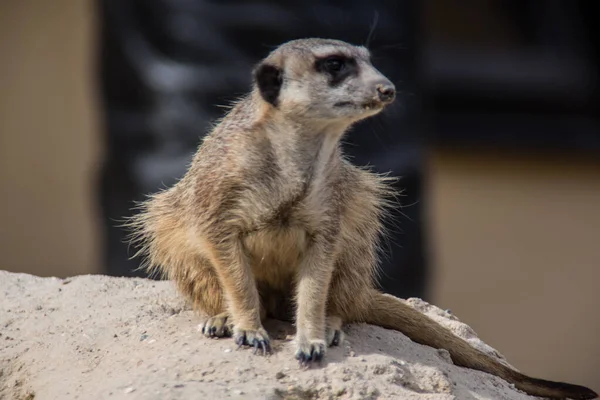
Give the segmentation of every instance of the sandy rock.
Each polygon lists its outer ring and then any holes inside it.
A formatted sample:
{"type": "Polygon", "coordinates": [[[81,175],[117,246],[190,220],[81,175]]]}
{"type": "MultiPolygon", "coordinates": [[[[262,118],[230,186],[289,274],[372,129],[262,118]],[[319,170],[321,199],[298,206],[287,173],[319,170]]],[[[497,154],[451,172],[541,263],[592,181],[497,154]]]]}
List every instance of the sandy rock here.
{"type": "MultiPolygon", "coordinates": [[[[237,349],[230,339],[206,339],[196,330],[203,317],[192,312],[175,290],[171,282],[96,276],[80,276],[67,279],[45,278],[0,271],[0,399],[182,399],[193,398],[290,400],[295,399],[461,399],[531,399],[501,379],[484,373],[454,366],[446,352],[415,344],[401,333],[363,324],[345,327],[347,338],[342,347],[330,348],[322,367],[301,370],[294,359],[291,340],[294,330],[289,324],[270,321],[266,327],[274,336],[274,354],[267,357],[255,356],[247,349],[237,349]]],[[[436,320],[470,342],[474,346],[506,362],[496,351],[477,338],[474,331],[451,314],[417,299],[408,299],[408,303],[436,320]]]]}

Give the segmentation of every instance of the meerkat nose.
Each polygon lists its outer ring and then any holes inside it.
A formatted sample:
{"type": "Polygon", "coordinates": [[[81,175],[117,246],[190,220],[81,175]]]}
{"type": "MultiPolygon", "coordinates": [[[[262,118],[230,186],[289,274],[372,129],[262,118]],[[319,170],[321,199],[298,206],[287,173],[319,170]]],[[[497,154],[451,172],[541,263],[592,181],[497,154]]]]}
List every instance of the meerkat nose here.
{"type": "Polygon", "coordinates": [[[379,100],[383,102],[388,103],[394,100],[396,91],[394,86],[390,81],[387,81],[376,84],[379,100]]]}

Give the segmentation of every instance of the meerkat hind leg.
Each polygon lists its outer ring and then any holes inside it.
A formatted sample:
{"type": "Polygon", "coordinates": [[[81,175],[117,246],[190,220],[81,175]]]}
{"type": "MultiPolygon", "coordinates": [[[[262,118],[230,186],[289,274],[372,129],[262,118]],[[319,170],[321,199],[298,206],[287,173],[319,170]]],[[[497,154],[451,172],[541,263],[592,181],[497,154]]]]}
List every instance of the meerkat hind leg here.
{"type": "Polygon", "coordinates": [[[225,337],[231,337],[233,334],[233,324],[230,317],[228,312],[224,312],[208,318],[203,325],[202,329],[202,333],[207,337],[218,337],[216,338],[225,337]]]}
{"type": "Polygon", "coordinates": [[[329,347],[337,346],[341,346],[344,340],[345,335],[342,329],[343,322],[341,317],[337,316],[327,316],[326,329],[326,340],[329,347]]]}

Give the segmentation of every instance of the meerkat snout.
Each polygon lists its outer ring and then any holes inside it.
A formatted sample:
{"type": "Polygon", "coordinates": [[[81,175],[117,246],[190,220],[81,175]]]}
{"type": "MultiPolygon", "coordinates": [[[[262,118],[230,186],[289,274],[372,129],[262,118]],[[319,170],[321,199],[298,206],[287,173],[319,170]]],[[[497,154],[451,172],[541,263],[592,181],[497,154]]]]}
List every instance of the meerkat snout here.
{"type": "Polygon", "coordinates": [[[376,85],[376,88],[379,99],[382,103],[388,104],[394,101],[396,92],[395,86],[390,82],[386,80],[376,85]]]}

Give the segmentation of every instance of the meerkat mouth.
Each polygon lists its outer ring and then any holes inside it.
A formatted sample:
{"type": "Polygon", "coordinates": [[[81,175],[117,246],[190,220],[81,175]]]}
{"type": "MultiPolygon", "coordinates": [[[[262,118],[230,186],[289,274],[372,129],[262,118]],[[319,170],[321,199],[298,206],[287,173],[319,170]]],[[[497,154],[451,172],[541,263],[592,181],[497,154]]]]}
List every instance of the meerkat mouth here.
{"type": "Polygon", "coordinates": [[[383,104],[381,102],[375,101],[370,101],[362,104],[362,109],[368,111],[374,109],[379,109],[383,108],[383,104]]]}
{"type": "Polygon", "coordinates": [[[383,108],[381,107],[385,106],[380,102],[376,101],[371,101],[365,102],[359,105],[353,102],[347,101],[343,101],[345,102],[339,102],[335,104],[335,107],[354,107],[358,106],[362,109],[366,111],[383,108]]]}

